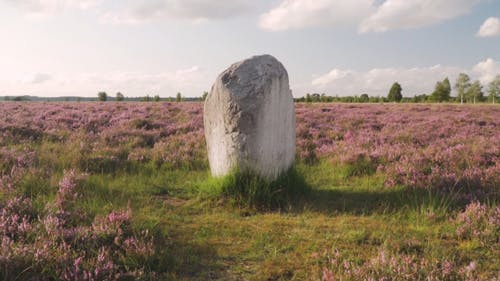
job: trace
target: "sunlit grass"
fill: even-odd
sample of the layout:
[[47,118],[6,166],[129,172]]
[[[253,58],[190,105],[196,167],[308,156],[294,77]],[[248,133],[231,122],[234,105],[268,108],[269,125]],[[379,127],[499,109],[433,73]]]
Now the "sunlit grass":
[[[311,190],[288,208],[264,211],[251,205],[226,204],[200,195],[208,188],[221,188],[221,182],[211,177],[208,171],[168,170],[150,170],[146,168],[135,173],[97,174],[89,176],[85,182],[84,197],[77,205],[94,215],[130,206],[134,215],[133,223],[137,229],[147,229],[156,234],[158,253],[147,267],[163,272],[165,277],[173,280],[238,279],[261,280],[299,280],[319,278],[320,270],[326,263],[325,257],[334,249],[342,251],[350,259],[364,261],[377,254],[380,249],[387,249],[396,253],[414,254],[432,259],[468,260],[493,255],[490,251],[479,246],[474,241],[464,242],[456,240],[453,234],[455,229],[448,219],[460,209],[451,198],[425,192],[411,191],[401,188],[386,188],[383,184],[383,179],[376,175],[353,176],[348,173],[348,167],[335,165],[328,161],[321,161],[316,165],[310,166],[302,164],[297,165],[295,172],[303,176]],[[228,195],[219,189],[211,195],[223,198]],[[26,179],[26,193],[32,190],[30,179]],[[48,199],[37,192],[32,196]],[[229,184],[234,184],[234,179],[230,179]]]

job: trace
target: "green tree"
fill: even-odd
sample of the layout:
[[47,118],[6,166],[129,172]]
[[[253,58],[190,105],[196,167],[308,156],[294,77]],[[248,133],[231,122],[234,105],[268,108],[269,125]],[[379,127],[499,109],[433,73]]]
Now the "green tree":
[[124,96],[121,92],[117,92],[116,95],[116,101],[124,101]]
[[98,93],[98,101],[104,102],[107,101],[107,93],[103,91],[102,91]]
[[206,91],[204,92],[203,93],[201,99],[203,101],[205,101],[209,93]]
[[16,101],[30,101],[30,99],[26,96],[18,96],[16,97],[15,97],[11,100]]
[[176,96],[176,102],[181,102],[182,100],[182,96],[180,92],[178,92]]
[[488,96],[489,100],[491,100],[493,104],[495,104],[495,100],[499,98],[500,98],[500,74],[496,76],[493,81],[490,82],[488,86]]
[[359,99],[360,99],[360,102],[366,103],[364,102],[369,102],[370,98],[369,98],[368,94],[365,93],[361,95]]
[[478,80],[475,80],[471,85],[466,94],[468,100],[471,102],[475,103],[483,100],[483,97],[482,86]]
[[301,97],[299,98],[294,98],[294,102],[305,102],[305,97]]
[[159,102],[160,100],[160,96],[159,95],[155,95],[153,98],[154,102]]
[[307,103],[311,103],[312,102],[312,98],[310,94],[308,92],[306,95],[305,102]]
[[144,102],[148,102],[151,101],[151,97],[148,95],[146,95],[146,96],[142,98],[143,103]]
[[435,86],[435,89],[431,96],[432,100],[437,102],[441,102],[450,100],[451,90],[451,86],[448,78],[446,78],[441,82],[437,82]]
[[402,98],[402,89],[401,85],[397,82],[394,82],[388,94],[388,97],[387,97],[390,102],[400,102]]
[[319,93],[313,93],[311,96],[313,102],[319,102],[321,101],[321,97]]
[[412,99],[413,102],[418,103],[426,102],[428,97],[426,94],[423,94],[419,95],[415,95]]
[[457,95],[460,99],[462,105],[463,103],[464,97],[471,85],[470,81],[470,77],[466,74],[464,73],[460,73],[456,81],[455,86],[454,86],[458,93]]
[[328,102],[328,98],[325,93],[322,93],[320,97],[321,102],[324,103]]

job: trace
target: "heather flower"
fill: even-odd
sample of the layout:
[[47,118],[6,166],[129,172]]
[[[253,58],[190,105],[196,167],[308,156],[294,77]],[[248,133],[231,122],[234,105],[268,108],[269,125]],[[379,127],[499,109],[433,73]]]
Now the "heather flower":
[[4,207],[0,207],[0,235],[6,236],[12,239],[20,239],[25,237],[32,229],[31,221],[33,212],[30,200],[19,197],[14,197],[8,201]]
[[476,280],[477,276],[476,273],[477,263],[474,261],[462,267],[458,266],[451,262],[446,260],[437,262],[429,260],[424,257],[419,257],[414,255],[387,253],[385,249],[381,249],[376,256],[369,260],[361,263],[354,262],[336,253],[335,258],[329,257],[329,263],[321,270],[321,280],[325,281],[340,280],[419,280],[439,281],[446,280],[452,281],[461,280]]
[[466,208],[463,212],[459,213],[455,221],[458,226],[456,232],[459,238],[466,239],[479,239],[483,244],[487,245],[491,242],[497,242],[497,236],[500,231],[500,207],[489,208],[485,205],[478,202],[472,202],[466,206]]
[[78,195],[77,191],[76,193],[77,181],[76,183],[77,174],[75,170],[71,170],[69,171],[65,171],[64,174],[63,178],[60,180],[59,185],[58,195],[61,201],[65,199],[68,200],[76,199]]

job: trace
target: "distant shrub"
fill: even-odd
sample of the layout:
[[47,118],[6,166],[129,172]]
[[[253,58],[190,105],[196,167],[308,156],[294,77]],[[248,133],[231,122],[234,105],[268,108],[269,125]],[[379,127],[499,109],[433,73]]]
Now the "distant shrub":
[[102,91],[103,92],[99,92],[98,95],[98,101],[104,102],[107,101],[107,93]]
[[1,133],[5,134],[7,138],[15,140],[15,143],[24,142],[35,142],[39,141],[43,138],[44,134],[40,129],[33,128],[26,126],[9,126],[11,127],[0,128],[0,133]]
[[19,96],[15,97],[11,100],[14,101],[31,101],[31,99],[29,97],[25,96]]
[[152,120],[144,119],[135,119],[131,121],[131,126],[136,129],[153,130],[155,127],[151,121]]
[[144,135],[140,135],[133,138],[132,143],[134,148],[140,147],[143,148],[150,148],[154,147],[155,143],[155,137],[152,135],[142,134]]
[[85,168],[86,166],[85,170],[93,173],[113,173],[117,170],[118,170],[121,165],[120,166],[120,161],[119,159],[115,157],[103,156],[99,156],[88,159],[88,162],[84,163],[82,163]]
[[377,169],[378,163],[373,159],[368,156],[363,154],[359,154],[354,160],[347,162],[346,170],[346,174],[348,177],[355,176],[360,176],[371,175],[375,173]]
[[116,101],[124,101],[124,97],[125,98],[123,94],[121,92],[117,92],[116,95]]
[[401,86],[398,82],[394,82],[389,91],[387,99],[392,102],[399,102],[401,101],[403,97],[401,91],[402,93],[402,89]]

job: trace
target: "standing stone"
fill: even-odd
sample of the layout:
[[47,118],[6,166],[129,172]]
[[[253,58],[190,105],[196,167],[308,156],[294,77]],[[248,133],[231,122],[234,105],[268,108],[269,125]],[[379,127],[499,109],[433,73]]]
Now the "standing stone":
[[210,168],[214,176],[224,176],[235,169],[248,170],[271,180],[276,179],[280,173],[287,171],[294,164],[295,154],[295,116],[294,105],[287,72],[283,65],[275,57],[268,55],[253,57],[234,64],[219,75],[206,99],[204,107],[204,124]]

